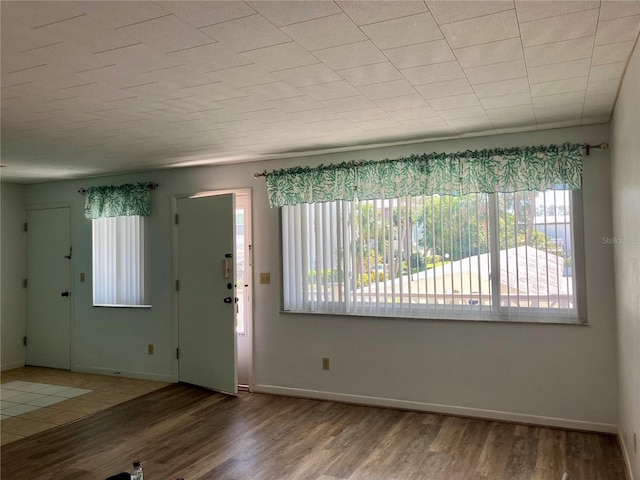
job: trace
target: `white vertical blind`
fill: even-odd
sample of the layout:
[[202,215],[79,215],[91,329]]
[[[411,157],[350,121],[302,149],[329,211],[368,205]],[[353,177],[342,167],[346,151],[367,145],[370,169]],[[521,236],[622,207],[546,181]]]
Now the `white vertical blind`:
[[92,220],[93,256],[93,305],[132,306],[146,304],[145,279],[145,255],[144,216],[119,216],[99,218]]
[[329,202],[282,207],[283,285],[285,310],[417,317],[577,322],[574,280],[570,267],[573,255],[570,191],[554,190],[544,192],[520,192],[504,194],[471,194],[459,196],[410,196],[386,200],[362,200]]

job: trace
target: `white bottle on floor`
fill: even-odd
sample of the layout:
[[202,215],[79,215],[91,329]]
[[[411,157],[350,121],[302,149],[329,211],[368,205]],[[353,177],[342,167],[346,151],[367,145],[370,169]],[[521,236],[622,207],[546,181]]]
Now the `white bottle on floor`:
[[139,461],[134,461],[133,464],[133,471],[131,474],[131,480],[143,480],[143,470]]

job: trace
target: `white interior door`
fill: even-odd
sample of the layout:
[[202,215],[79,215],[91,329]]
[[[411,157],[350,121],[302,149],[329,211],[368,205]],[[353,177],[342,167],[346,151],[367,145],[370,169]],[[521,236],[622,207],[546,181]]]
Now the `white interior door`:
[[235,328],[236,308],[234,256],[235,252],[235,197],[232,193],[218,196],[179,199],[177,232],[178,250],[178,312],[179,376],[180,381],[229,393],[237,394],[237,348]]
[[27,253],[27,364],[31,365],[64,369],[70,369],[71,271],[70,208],[28,210]]

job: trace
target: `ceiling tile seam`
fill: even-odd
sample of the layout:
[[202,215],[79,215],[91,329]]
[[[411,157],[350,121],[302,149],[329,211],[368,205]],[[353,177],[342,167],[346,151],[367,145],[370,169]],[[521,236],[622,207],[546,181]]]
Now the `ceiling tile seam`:
[[[398,50],[409,47],[413,47],[421,45],[424,45],[432,43],[446,41],[444,37],[439,39],[422,42],[420,42],[409,44],[404,45],[396,47],[381,49],[382,52],[388,52],[394,50]],[[447,41],[447,45],[450,49],[450,47]]]
[[203,47],[206,46],[221,43],[216,40],[212,39],[214,41],[206,43],[192,46],[170,51],[164,52],[164,55],[168,55],[185,51]]
[[[254,84],[249,85],[242,87],[238,87],[239,90],[243,90],[252,88],[254,87],[268,85],[282,83],[286,84],[288,86],[297,90],[297,88],[292,86],[288,83],[283,80],[275,80],[277,81],[272,81]],[[286,98],[296,98],[302,96],[304,96],[304,94],[300,94],[293,97],[283,97]],[[276,100],[278,99],[273,99]]]
[[159,19],[165,18],[170,16],[174,16],[170,13],[156,17],[151,18],[128,24],[121,25],[119,26],[115,26],[114,29],[117,30],[141,24],[155,21]]
[[[287,27],[295,25],[299,25],[305,23],[314,22],[314,21],[342,15],[347,15],[343,13],[335,13],[318,17],[313,18],[308,20],[303,20],[284,25],[277,26],[276,28],[281,29],[285,27]],[[359,27],[358,26],[351,18],[347,16],[348,20],[352,22],[355,27]]]
[[[579,37],[562,40],[555,41],[529,46],[524,47],[525,50],[532,49],[544,46],[552,45],[569,42],[579,40],[585,39],[592,38],[595,40],[596,35],[588,35],[580,37]],[[618,43],[620,42],[615,42]]]
[[[375,85],[380,85],[384,83],[394,82],[401,81],[407,81],[413,88],[413,84],[412,84],[405,79],[407,78],[397,78],[395,79],[378,81],[370,83],[365,83],[356,85],[352,83],[348,80],[344,80],[355,88],[359,90],[359,87],[369,87]],[[398,71],[400,74],[399,70]]]
[[58,45],[64,43],[63,41],[58,41],[60,42],[56,42],[49,44],[31,48],[17,52],[18,54],[22,54],[33,51],[53,46]]
[[604,63],[599,63],[596,65],[592,65],[595,67],[600,67],[613,65],[621,63],[623,63],[626,65],[629,63],[626,61],[622,61],[616,60],[618,61],[607,61]]
[[59,20],[45,24],[33,27],[33,31],[34,30],[47,27],[56,24],[76,19],[81,17],[86,16],[86,12],[78,15]]
[[495,40],[487,42],[476,43],[471,45],[467,45],[463,47],[453,48],[449,45],[450,49],[453,51],[462,50],[477,47],[489,45],[499,43],[510,40],[521,38],[521,34],[517,36],[510,37],[499,39],[501,40]]
[[408,15],[404,15],[390,19],[382,20],[374,22],[368,23],[364,23],[360,25],[345,11],[339,3],[335,3],[349,19],[358,27],[360,27],[372,25],[398,19],[406,18],[417,15],[426,13],[430,13],[427,5],[423,1],[422,3],[426,6],[426,11],[422,12],[414,13]]
[[327,47],[311,50],[305,50],[311,54],[327,50],[339,48],[357,44],[360,43],[365,43],[367,42],[372,44],[380,51],[379,47],[365,34],[367,33],[361,32],[368,38],[365,40],[359,40],[346,43],[339,45]]
[[481,18],[493,16],[502,14],[509,11],[514,10],[514,14],[516,9],[514,5],[510,8],[506,8],[502,10],[490,13],[462,19],[449,22],[439,23],[436,18],[436,16],[432,14],[436,23],[440,26],[451,25],[457,23],[461,23],[466,22],[472,20],[476,20]]
[[114,99],[106,100],[105,100],[100,103],[107,103],[120,101],[127,100],[135,98],[138,98],[137,94],[132,96],[124,97]]
[[[194,111],[186,112],[183,114],[188,115],[189,115],[206,112],[211,111],[222,110],[225,108],[223,107],[214,107],[214,108],[198,110]],[[152,111],[156,111],[158,110],[154,110]]]
[[[386,64],[387,63],[391,63],[388,61],[384,61],[380,62],[376,62],[364,65],[360,65],[356,67],[350,67],[332,70],[336,73],[348,70],[353,70],[369,66]],[[396,66],[392,64],[396,70],[400,71],[399,70]]]
[[8,75],[25,71],[43,67],[47,66],[48,64],[44,63],[46,64],[41,64],[33,66],[27,67],[20,69],[8,72],[6,72],[6,75]]
[[[518,23],[524,25],[526,24],[543,20],[548,20],[563,17],[567,17],[573,15],[582,14],[582,13],[594,10],[598,10],[598,16],[599,18],[601,13],[601,8],[599,4],[597,7],[589,8],[582,10],[574,11],[572,12],[559,14],[548,17],[543,17],[530,20],[523,21],[519,21]],[[598,24],[600,20],[598,17]]]
[[92,52],[93,55],[97,55],[99,54],[106,53],[118,50],[129,48],[135,46],[141,45],[144,43],[142,42],[137,42],[135,43],[134,43],[113,48],[95,52]]
[[145,83],[127,86],[120,87],[121,90],[135,88],[143,86],[146,86],[160,83],[159,79],[155,81],[147,82]]
[[594,35],[590,50],[591,54],[589,58],[589,71],[587,77],[587,85],[585,88],[582,100],[582,107],[580,116],[582,120],[584,116],[584,112],[586,104],[586,92],[588,88],[588,82],[592,72],[593,64],[593,57],[595,49],[595,43],[602,14],[601,6],[603,5],[601,1],[599,5],[600,7],[598,13],[598,19],[596,23],[596,31]]
[[55,99],[48,100],[41,102],[44,103],[50,103],[54,102],[67,100],[77,98],[82,98],[79,96],[70,96],[72,97],[67,97]]
[[215,81],[192,85],[187,86],[177,87],[176,90],[192,88],[194,88],[209,85],[224,83],[221,80],[219,81]]
[[60,87],[60,91],[61,90],[76,88],[91,85],[99,83],[96,81],[92,81],[94,82],[91,82],[80,84],[63,87]]
[[95,67],[88,69],[77,71],[73,73],[79,74],[80,73],[84,73],[92,71],[98,70],[115,66],[117,66],[117,64],[110,64],[102,66],[99,67]]
[[9,88],[29,84],[34,82],[32,81],[24,81],[26,82],[22,82],[15,84],[2,86],[1,89]]
[[545,83],[549,83],[560,82],[570,80],[574,80],[582,78],[586,78],[588,79],[590,75],[590,73],[586,75],[579,75],[581,76],[563,78],[552,80],[547,80],[540,82],[533,82],[529,81],[530,86],[531,85],[539,85]]
[[[523,56],[522,60],[524,64],[526,75],[526,77],[521,77],[527,79],[527,84],[529,96],[531,103],[534,115],[534,120],[537,129],[538,126],[538,121],[535,115],[535,108],[533,105],[533,94],[531,86],[531,81],[529,75],[529,68],[527,64],[527,57],[525,54],[525,49],[522,38],[521,23],[519,19],[517,8],[516,9],[516,20],[518,28],[520,45],[520,50]],[[558,63],[564,63],[563,61]],[[496,118],[496,122],[498,121]]]
[[110,108],[103,109],[97,110],[93,110],[91,111],[81,112],[87,114],[96,113],[108,111],[116,110],[119,108],[117,107],[112,107]]
[[[369,106],[361,108],[355,108],[347,110],[341,110],[340,112],[336,112],[336,111],[331,109],[328,106],[324,108],[326,108],[337,114],[346,113],[363,110],[367,110],[373,107]],[[374,101],[363,95],[357,95],[359,96],[363,96],[368,101],[372,102],[374,106],[380,108],[384,111],[378,104]],[[330,100],[326,100],[323,102],[332,101]],[[353,98],[351,97],[343,97],[346,98]],[[355,98],[355,96],[352,97]]]
[[[281,45],[290,44],[292,43],[297,45],[303,48],[292,39],[290,39],[290,41],[281,42],[260,47],[244,50],[236,52],[240,54],[251,52],[252,52]],[[308,50],[304,49],[306,51],[310,53],[312,53]]]
[[[227,20],[206,25],[198,27],[194,27],[199,30],[210,27],[232,22],[246,18],[252,17],[257,15],[262,17],[262,18],[266,20],[266,18],[258,12],[254,10],[254,13],[247,15],[245,15]],[[241,3],[243,3],[253,9],[253,8],[248,5],[244,2]]]
[[[203,72],[205,73],[209,73],[222,72],[235,69],[243,68],[247,66],[256,66],[260,67],[257,64],[253,63],[247,63],[249,64],[230,66],[232,67],[226,67],[219,69],[211,70],[207,70]],[[271,73],[273,72],[268,72]]]
[[161,100],[156,101],[159,102],[166,102],[171,101],[178,100],[186,98],[191,98],[195,96],[196,95],[184,95],[186,96],[175,97],[167,99]]
[[[559,65],[564,64],[569,62],[573,62],[577,61],[590,59],[592,57],[582,57],[580,58],[563,61],[548,63],[543,64],[535,65],[531,67],[526,67],[528,72],[529,69],[544,67],[545,67],[553,65]],[[526,64],[526,58],[525,60],[525,66]]]
[[141,72],[141,74],[145,74],[154,73],[160,71],[170,70],[171,69],[186,66],[188,65],[185,63],[183,64],[179,64],[167,67],[163,67],[146,71]]
[[[602,43],[595,45],[595,47],[599,47],[613,45],[620,43],[635,42],[638,38],[638,34],[636,34],[636,38],[633,40],[628,40],[620,42]],[[640,29],[639,32],[637,33],[640,33]]]
[[204,71],[204,73],[213,73],[228,70],[226,69],[245,67],[247,66],[258,65],[253,62],[249,62],[249,63],[239,65],[232,67],[226,67],[218,69]]
[[65,108],[63,107],[59,108],[57,108],[41,111],[35,111],[35,113],[46,113],[56,111],[65,110]]

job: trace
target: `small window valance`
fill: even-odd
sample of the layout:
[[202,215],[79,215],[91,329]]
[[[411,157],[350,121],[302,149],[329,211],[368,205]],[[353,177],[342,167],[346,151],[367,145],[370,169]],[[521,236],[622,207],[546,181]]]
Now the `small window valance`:
[[153,184],[147,183],[136,183],[134,184],[126,184],[118,186],[106,186],[90,187],[86,189],[85,212],[85,217],[92,219],[107,217],[126,216],[149,216],[151,213],[151,205],[150,190]]
[[544,190],[558,188],[580,190],[582,179],[582,144],[566,143],[560,146],[555,145],[507,148],[468,151],[453,153],[435,153],[375,161],[347,162],[316,167],[298,167],[273,171],[265,174],[270,203],[272,207],[341,200],[366,200],[396,198],[408,195],[458,195],[470,193],[481,193],[510,192],[526,190]]

